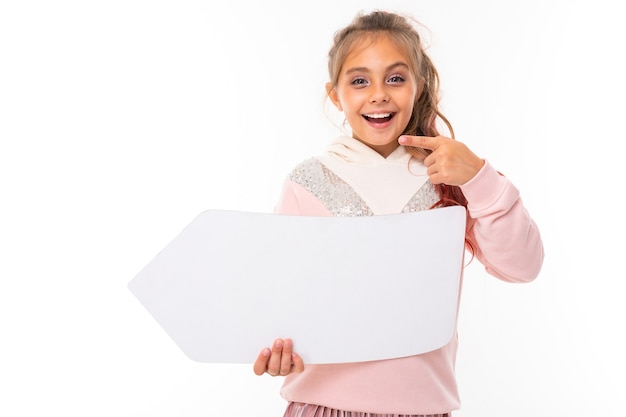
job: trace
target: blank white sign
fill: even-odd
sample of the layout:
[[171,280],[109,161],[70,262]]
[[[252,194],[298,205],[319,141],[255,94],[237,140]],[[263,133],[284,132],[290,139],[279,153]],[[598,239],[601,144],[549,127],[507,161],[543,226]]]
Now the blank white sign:
[[262,348],[271,344],[276,337],[292,337],[295,349],[307,363],[335,363],[377,360],[415,355],[436,349],[448,343],[455,333],[460,281],[464,251],[465,209],[457,206],[441,208],[414,213],[365,217],[311,217],[215,210],[209,210],[200,214],[128,284],[133,293],[189,358],[198,362],[231,363],[253,363]]

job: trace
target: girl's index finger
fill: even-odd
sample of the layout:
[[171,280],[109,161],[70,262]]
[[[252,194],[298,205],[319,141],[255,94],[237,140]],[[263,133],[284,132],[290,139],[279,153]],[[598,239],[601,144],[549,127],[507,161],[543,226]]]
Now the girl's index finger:
[[437,137],[421,136],[417,136],[401,135],[398,140],[401,145],[418,147],[427,149],[434,150],[439,146],[440,142]]

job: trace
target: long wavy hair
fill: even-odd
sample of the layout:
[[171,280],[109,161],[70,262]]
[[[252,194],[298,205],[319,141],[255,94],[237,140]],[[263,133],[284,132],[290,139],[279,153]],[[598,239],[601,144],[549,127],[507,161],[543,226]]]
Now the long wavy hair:
[[[368,14],[359,13],[349,25],[335,33],[333,44],[328,54],[328,68],[331,86],[337,86],[342,66],[354,45],[368,36],[386,35],[406,51],[410,67],[418,81],[422,86],[421,93],[415,103],[412,115],[402,134],[417,136],[436,136],[440,135],[437,125],[439,121],[443,122],[449,132],[450,137],[454,139],[454,131],[450,122],[442,113],[439,108],[440,98],[440,80],[438,72],[430,58],[425,51],[420,35],[415,27],[420,23],[409,17],[383,11],[375,11]],[[467,207],[467,201],[459,186],[452,186],[444,184],[435,184],[440,200],[433,205],[433,208],[457,205]],[[409,152],[416,158],[422,160],[433,151],[416,147],[408,147]],[[474,245],[466,237],[466,245],[473,254]]]

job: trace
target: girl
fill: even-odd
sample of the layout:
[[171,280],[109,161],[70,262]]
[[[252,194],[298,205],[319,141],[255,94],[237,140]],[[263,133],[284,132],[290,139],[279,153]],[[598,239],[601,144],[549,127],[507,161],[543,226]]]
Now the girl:
[[[538,275],[543,262],[543,246],[537,227],[523,206],[519,193],[511,182],[460,142],[454,140],[452,126],[438,109],[439,75],[424,50],[418,33],[406,18],[392,13],[375,12],[357,16],[351,24],[336,34],[329,56],[329,81],[326,86],[327,95],[339,111],[343,112],[352,132],[352,137],[338,137],[321,156],[304,161],[293,170],[286,181],[275,212],[283,214],[315,216],[353,216],[401,213],[452,205],[463,205],[467,211],[466,246],[492,276],[511,282],[529,282]],[[447,416],[460,405],[454,371],[457,343],[456,335],[445,347],[424,354],[391,360],[354,363],[304,366],[302,358],[294,351],[291,339],[276,339],[271,348],[263,348],[254,365],[254,373],[286,376],[281,393],[289,403],[284,417]],[[437,121],[443,121],[450,133],[451,138],[439,136]]]

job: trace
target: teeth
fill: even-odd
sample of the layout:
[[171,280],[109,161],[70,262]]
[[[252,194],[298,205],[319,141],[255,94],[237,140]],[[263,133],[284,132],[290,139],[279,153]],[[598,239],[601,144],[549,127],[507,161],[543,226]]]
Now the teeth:
[[392,116],[391,115],[391,113],[380,113],[378,114],[365,114],[365,116],[369,118],[380,119],[388,117]]

